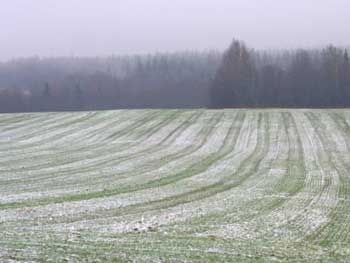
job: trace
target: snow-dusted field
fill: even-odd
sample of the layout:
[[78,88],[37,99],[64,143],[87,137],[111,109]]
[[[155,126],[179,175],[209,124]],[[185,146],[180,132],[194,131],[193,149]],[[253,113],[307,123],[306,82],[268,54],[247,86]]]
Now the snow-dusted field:
[[65,113],[0,114],[0,262],[109,262],[350,262],[350,110],[139,110]]

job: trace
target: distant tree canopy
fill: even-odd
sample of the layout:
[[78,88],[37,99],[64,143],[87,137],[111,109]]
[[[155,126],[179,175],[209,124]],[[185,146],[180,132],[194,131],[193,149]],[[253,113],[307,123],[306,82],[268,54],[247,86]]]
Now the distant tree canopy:
[[240,107],[248,105],[254,105],[256,97],[254,94],[255,76],[255,70],[251,56],[244,44],[238,41],[233,41],[229,49],[224,53],[221,65],[218,69],[211,87],[211,99],[214,107],[231,107],[233,106]]
[[305,50],[301,49],[290,51],[273,51],[267,52],[248,50],[244,43],[234,40],[228,50],[223,54],[223,58],[211,86],[210,96],[211,100],[211,107],[216,108],[245,107],[350,107],[350,68],[348,51],[331,46],[321,50]]
[[34,58],[15,60],[0,64],[0,112],[61,111],[96,110],[126,108],[186,108],[277,107],[350,107],[350,66],[348,50],[332,46],[321,49],[312,49],[258,51],[249,48],[241,41],[234,40],[224,54],[217,51],[146,55],[142,56],[126,56],[102,58],[48,58],[44,59]]
[[214,51],[208,52],[188,52],[168,54],[160,54],[140,56],[129,56],[102,58],[61,58],[45,59],[33,58],[16,60],[0,64],[0,112],[45,111],[63,111],[96,110],[124,108],[195,108],[207,106],[210,102],[209,95],[210,84],[221,60],[221,53]]

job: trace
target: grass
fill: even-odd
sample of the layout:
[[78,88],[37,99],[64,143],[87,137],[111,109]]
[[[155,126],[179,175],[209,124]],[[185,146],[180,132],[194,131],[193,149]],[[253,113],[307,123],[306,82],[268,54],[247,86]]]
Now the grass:
[[0,261],[37,262],[340,262],[350,262],[350,110],[305,110],[289,109],[261,110],[236,109],[232,110],[133,110],[68,113],[5,114],[0,117]]

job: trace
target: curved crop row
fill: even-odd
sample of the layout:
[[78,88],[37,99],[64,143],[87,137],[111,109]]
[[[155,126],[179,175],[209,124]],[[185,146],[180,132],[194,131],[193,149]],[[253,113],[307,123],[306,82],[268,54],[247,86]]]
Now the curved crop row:
[[350,255],[350,110],[238,110],[127,110],[98,112],[9,114],[0,115],[0,261],[73,261],[198,262],[349,262]]

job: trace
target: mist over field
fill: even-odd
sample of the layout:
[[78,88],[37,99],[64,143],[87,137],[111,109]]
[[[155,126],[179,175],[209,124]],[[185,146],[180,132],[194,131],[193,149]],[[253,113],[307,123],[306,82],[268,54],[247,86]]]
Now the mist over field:
[[350,74],[349,51],[350,36],[347,32],[350,25],[349,2],[341,0],[331,1],[295,1],[291,2],[266,0],[236,1],[221,0],[217,1],[181,0],[168,2],[159,0],[141,1],[101,1],[15,0],[3,4],[0,13],[2,28],[0,36],[0,92],[0,112],[71,111],[135,108],[213,108],[268,107],[337,108],[350,106]]
[[350,20],[349,16],[350,2],[346,0],[297,0],[293,1],[253,0],[248,1],[240,0],[177,0],[173,1],[155,0],[142,1],[136,0],[105,0],[101,1],[65,0],[12,0],[3,2],[0,10],[1,24],[0,44],[0,60],[6,60],[16,57],[41,56],[45,57],[60,56],[102,56],[162,52],[170,52],[188,50],[226,49],[233,37],[244,40],[251,46],[258,49],[285,48],[318,48],[331,43],[338,46],[349,46],[350,38],[349,34]]
[[226,263],[350,262],[350,2],[346,0],[297,0],[293,1],[257,0],[9,0],[0,4],[0,262],[45,262]]

